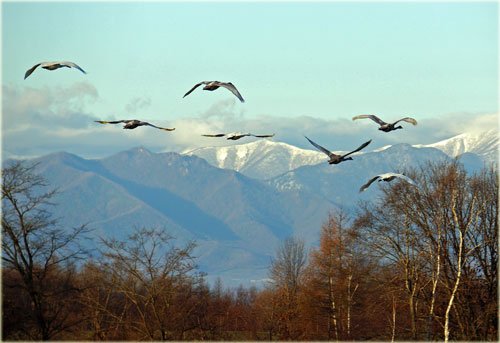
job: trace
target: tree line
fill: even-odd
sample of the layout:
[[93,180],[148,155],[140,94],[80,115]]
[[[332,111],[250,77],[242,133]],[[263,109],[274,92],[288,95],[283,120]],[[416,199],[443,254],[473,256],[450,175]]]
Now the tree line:
[[459,162],[432,163],[407,171],[407,175],[418,182],[418,188],[402,182],[384,185],[376,201],[359,203],[355,211],[334,210],[324,222],[316,245],[308,251],[302,238],[288,237],[278,248],[269,268],[270,282],[263,288],[226,288],[219,278],[212,286],[206,282],[205,275],[197,270],[193,241],[180,246],[166,230],[155,228],[138,228],[124,240],[102,238],[95,258],[85,248],[85,240],[92,231],[85,225],[70,229],[61,227],[51,214],[55,192],[35,170],[35,165],[15,161],[2,169],[2,340],[333,340],[338,341],[367,340],[390,341],[407,340],[440,341],[459,340],[498,341],[498,172],[494,166],[486,167],[474,174],[467,174]]

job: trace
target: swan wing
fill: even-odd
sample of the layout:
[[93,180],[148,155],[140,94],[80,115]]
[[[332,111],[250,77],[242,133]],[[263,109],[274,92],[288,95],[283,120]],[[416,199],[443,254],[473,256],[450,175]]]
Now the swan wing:
[[406,176],[407,175],[399,174],[395,174],[395,176],[400,178],[404,180],[410,184],[411,184],[418,187],[417,183],[412,179]]
[[203,81],[201,82],[200,82],[196,84],[186,93],[185,93],[183,97],[185,97],[191,93],[197,88],[200,86],[200,85],[209,83],[209,81]]
[[25,79],[31,75],[37,67],[41,65],[43,63],[39,63],[35,65],[26,71],[24,78]]
[[345,157],[361,150],[371,143],[372,140],[370,138],[370,140],[364,143],[356,149],[342,156],[343,157]]
[[366,190],[373,182],[377,180],[380,176],[376,175],[378,176],[376,176],[371,179],[365,184],[360,188],[359,192],[362,192]]
[[304,136],[310,143],[320,151],[326,154],[326,155],[330,157],[332,156],[332,152],[316,143],[309,139],[308,137]]
[[264,135],[257,135],[251,134],[251,136],[261,138],[267,138],[272,137],[276,134]]
[[103,124],[112,124],[125,123],[130,121],[132,120],[125,120],[109,121],[98,120],[96,121],[95,122]]
[[379,124],[379,125],[383,125],[388,124],[382,120],[378,117],[374,115],[361,114],[363,115],[358,115],[352,118],[352,120],[363,119],[370,119]]
[[219,134],[202,134],[202,136],[207,137],[222,137],[226,135],[227,134],[221,133]]
[[413,125],[417,125],[417,121],[413,118],[409,117],[405,117],[405,118],[400,119],[392,124],[394,125],[401,121],[404,121],[412,124]]
[[224,87],[232,92],[241,102],[245,102],[245,101],[235,86],[230,82],[226,83],[225,82],[224,82],[217,83],[221,86]]
[[418,187],[417,183],[413,180],[407,176],[403,174],[397,173],[386,173],[378,175],[381,179],[385,179],[393,177],[396,177],[401,179],[413,185]]
[[63,62],[59,62],[60,65],[66,66],[71,68],[75,68],[79,70],[83,73],[86,74],[86,72],[79,66],[75,63],[73,62],[65,61]]
[[172,131],[176,129],[174,128],[167,128],[159,127],[150,123],[146,122],[143,122],[143,126],[144,125],[150,126],[161,130],[168,131]]

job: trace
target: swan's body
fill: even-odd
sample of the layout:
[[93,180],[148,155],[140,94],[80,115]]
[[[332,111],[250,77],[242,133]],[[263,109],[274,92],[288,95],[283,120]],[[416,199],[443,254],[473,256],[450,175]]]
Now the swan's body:
[[378,117],[374,115],[360,115],[353,117],[352,120],[363,119],[370,119],[379,124],[380,126],[378,129],[385,132],[389,132],[395,130],[404,128],[401,125],[397,126],[395,126],[398,122],[403,121],[410,123],[414,125],[417,125],[417,121],[413,118],[407,117],[400,119],[393,123],[387,123]]
[[174,128],[165,128],[156,126],[147,122],[142,121],[134,119],[132,120],[127,120],[107,121],[94,121],[103,124],[113,124],[124,123],[123,129],[134,129],[140,126],[150,126],[159,129],[167,131],[172,131],[176,129]]
[[233,132],[235,133],[230,133],[224,134],[226,133],[212,134],[204,134],[201,136],[208,137],[222,137],[226,136],[226,139],[231,140],[237,140],[244,137],[249,136],[260,138],[264,138],[273,137],[274,135],[275,134],[263,135],[256,135],[251,133],[247,133]]
[[62,61],[58,62],[42,62],[35,65],[26,71],[24,79],[28,77],[34,72],[37,67],[40,67],[47,70],[54,70],[65,67],[70,68],[75,68],[79,70],[83,73],[86,74],[86,72],[80,67],[76,64],[72,62],[66,61]]
[[198,83],[189,90],[183,97],[185,97],[188,95],[201,85],[205,85],[202,90],[206,90],[211,91],[218,89],[219,87],[223,87],[227,89],[233,93],[241,102],[245,102],[243,98],[237,89],[231,82],[209,81],[203,81]]
[[381,181],[389,182],[395,179],[395,178],[399,178],[413,185],[418,187],[415,181],[414,181],[408,177],[402,174],[394,173],[383,173],[385,174],[380,174],[374,177],[361,187],[359,191],[362,192],[366,190],[372,183],[378,179],[379,183]]
[[306,139],[314,146],[320,151],[326,154],[329,158],[328,164],[337,164],[344,161],[351,160],[352,160],[352,157],[346,157],[352,154],[361,150],[371,143],[371,140],[368,141],[364,143],[356,149],[348,153],[343,155],[339,155],[335,154],[327,149],[314,142],[307,137],[305,136]]

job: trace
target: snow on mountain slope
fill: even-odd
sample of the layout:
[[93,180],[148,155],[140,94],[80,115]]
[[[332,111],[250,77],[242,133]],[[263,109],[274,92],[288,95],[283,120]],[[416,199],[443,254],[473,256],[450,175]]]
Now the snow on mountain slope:
[[[305,192],[277,192],[274,187],[231,170],[216,168],[197,156],[187,156],[174,153],[154,153],[144,148],[134,148],[100,159],[90,160],[65,152],[61,152],[43,156],[30,161],[37,163],[37,172],[44,176],[51,186],[61,190],[54,199],[55,206],[52,210],[55,218],[60,218],[61,227],[76,227],[84,223],[94,230],[96,236],[86,242],[88,248],[96,248],[99,236],[125,239],[136,227],[163,228],[173,235],[180,244],[194,239],[197,244],[196,254],[201,271],[207,272],[214,279],[219,276],[224,278],[224,284],[236,286],[241,282],[249,284],[251,279],[262,279],[266,277],[268,263],[277,246],[284,238],[296,233],[306,231],[311,241],[318,238],[321,224],[334,205],[321,197]],[[238,279],[238,283],[233,284],[232,279]],[[13,160],[5,160],[4,166]]]
[[465,133],[431,144],[423,145],[421,144],[412,146],[419,148],[426,147],[431,147],[436,148],[444,152],[451,157],[455,157],[468,152],[476,154],[491,162],[494,161],[498,161],[498,152],[499,146],[498,129],[493,129],[488,131],[479,133]]
[[[408,144],[397,144],[380,151],[369,151],[355,155],[353,159],[337,165],[329,165],[324,154],[292,147],[286,144],[261,141],[234,147],[226,153],[242,163],[239,167],[246,170],[265,170],[267,162],[271,169],[283,162],[282,170],[288,171],[265,181],[253,179],[234,171],[214,167],[202,158],[174,153],[154,153],[142,148],[126,150],[105,158],[89,160],[64,152],[43,156],[32,161],[38,162],[37,169],[50,183],[61,191],[55,199],[54,216],[60,218],[62,227],[74,227],[86,222],[99,235],[123,239],[136,227],[161,227],[166,229],[181,242],[196,239],[200,268],[214,278],[223,276],[225,284],[250,282],[249,280],[265,278],[270,257],[282,240],[292,234],[305,240],[307,245],[317,244],[322,224],[332,209],[341,206],[346,209],[354,209],[359,200],[371,200],[378,197],[381,187],[389,187],[384,183],[372,185],[366,192],[359,193],[359,187],[376,174],[393,171],[401,172],[429,161],[445,161],[451,158],[439,149],[426,147],[416,148]],[[463,153],[460,157],[467,169],[473,171],[482,166],[482,158],[472,153]],[[312,161],[310,166],[303,163],[308,157]],[[89,240],[89,244],[96,244],[96,240]]]
[[[267,180],[303,166],[320,164],[327,161],[327,157],[321,152],[314,150],[302,149],[285,143],[266,140],[260,140],[249,143],[219,147],[206,147],[185,151],[183,155],[195,156],[203,158],[210,164],[217,167],[237,171],[247,176],[258,179]],[[437,148],[452,158],[468,152],[476,154],[487,161],[498,161],[498,152],[499,144],[497,128],[486,132],[478,133],[465,133],[436,143],[424,145],[423,144],[413,145],[414,148]],[[374,150],[372,152],[381,152],[393,146],[387,145]],[[367,154],[368,150],[356,154],[358,155]],[[333,151],[338,154],[346,152]]]
[[216,167],[238,171],[247,176],[259,179],[268,179],[305,165],[314,165],[325,161],[326,157],[323,153],[316,151],[303,149],[284,143],[267,140],[260,140],[253,142],[244,144],[221,147],[206,147],[184,152],[183,155],[194,155],[202,158]]
[[417,167],[430,161],[435,162],[444,161],[450,158],[443,152],[434,148],[415,148],[408,144],[403,143],[394,145],[382,151],[369,152],[355,156],[353,160],[344,162],[337,165],[329,165],[325,163],[312,166],[303,166],[267,181],[268,184],[274,187],[280,192],[294,190],[299,190],[322,196],[330,202],[346,207],[354,206],[361,199],[367,200],[376,195],[376,187],[360,195],[359,189],[364,183],[375,175],[387,172],[403,172],[407,169]]

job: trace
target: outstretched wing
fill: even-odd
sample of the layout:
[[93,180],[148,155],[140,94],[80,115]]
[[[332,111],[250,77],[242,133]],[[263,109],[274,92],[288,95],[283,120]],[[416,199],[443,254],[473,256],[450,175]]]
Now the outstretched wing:
[[371,143],[372,140],[370,138],[370,140],[364,143],[356,149],[355,150],[348,153],[342,156],[343,157],[345,157],[361,150]]
[[150,123],[146,122],[145,121],[143,125],[151,126],[152,127],[163,130],[168,131],[172,131],[176,129],[174,128],[167,128],[159,127]]
[[363,119],[370,119],[374,121],[380,125],[383,125],[388,124],[382,120],[378,117],[374,115],[368,115],[362,114],[364,115],[358,115],[352,118],[352,120]]
[[359,192],[362,192],[366,190],[373,182],[379,178],[378,174],[377,176],[376,176],[371,179],[359,189]]
[[410,184],[411,184],[418,187],[417,183],[413,180],[405,175],[401,174],[394,174],[394,176],[398,177],[404,180]]
[[332,152],[316,143],[309,139],[308,137],[304,136],[310,143],[320,151],[326,154],[326,155],[330,157],[332,156]]
[[395,122],[394,123],[393,125],[397,124],[398,122],[403,121],[410,123],[414,125],[417,125],[417,121],[413,118],[409,117],[404,117],[406,118],[403,118]]
[[41,63],[39,63],[35,65],[26,71],[24,78],[25,79],[32,74],[37,67],[41,65]]
[[264,135],[257,135],[251,134],[251,136],[261,138],[267,138],[272,137],[276,134]]
[[95,122],[103,124],[112,124],[125,123],[131,121],[129,120],[125,120],[111,121],[107,121],[97,120],[99,121],[95,121]]
[[244,137],[251,136],[253,135],[249,133],[233,132],[234,133],[229,133],[226,135],[228,140],[238,140]]
[[86,72],[79,66],[75,63],[67,61],[63,61],[65,62],[59,62],[59,64],[72,68],[75,68],[79,70],[83,73],[86,74]]
[[201,82],[200,82],[193,86],[183,97],[185,97],[191,93],[197,88],[200,86],[200,85],[210,83],[207,81],[203,81]]
[[398,173],[394,173],[390,172],[392,173],[386,173],[378,175],[380,178],[385,179],[397,177],[402,179],[407,182],[413,185],[418,187],[417,183],[415,181],[403,174]]
[[227,134],[221,133],[219,134],[202,134],[202,136],[207,137],[222,137],[226,135]]
[[223,82],[219,82],[220,86],[224,87],[232,92],[241,102],[245,102],[245,101],[235,86],[230,82],[227,83]]

